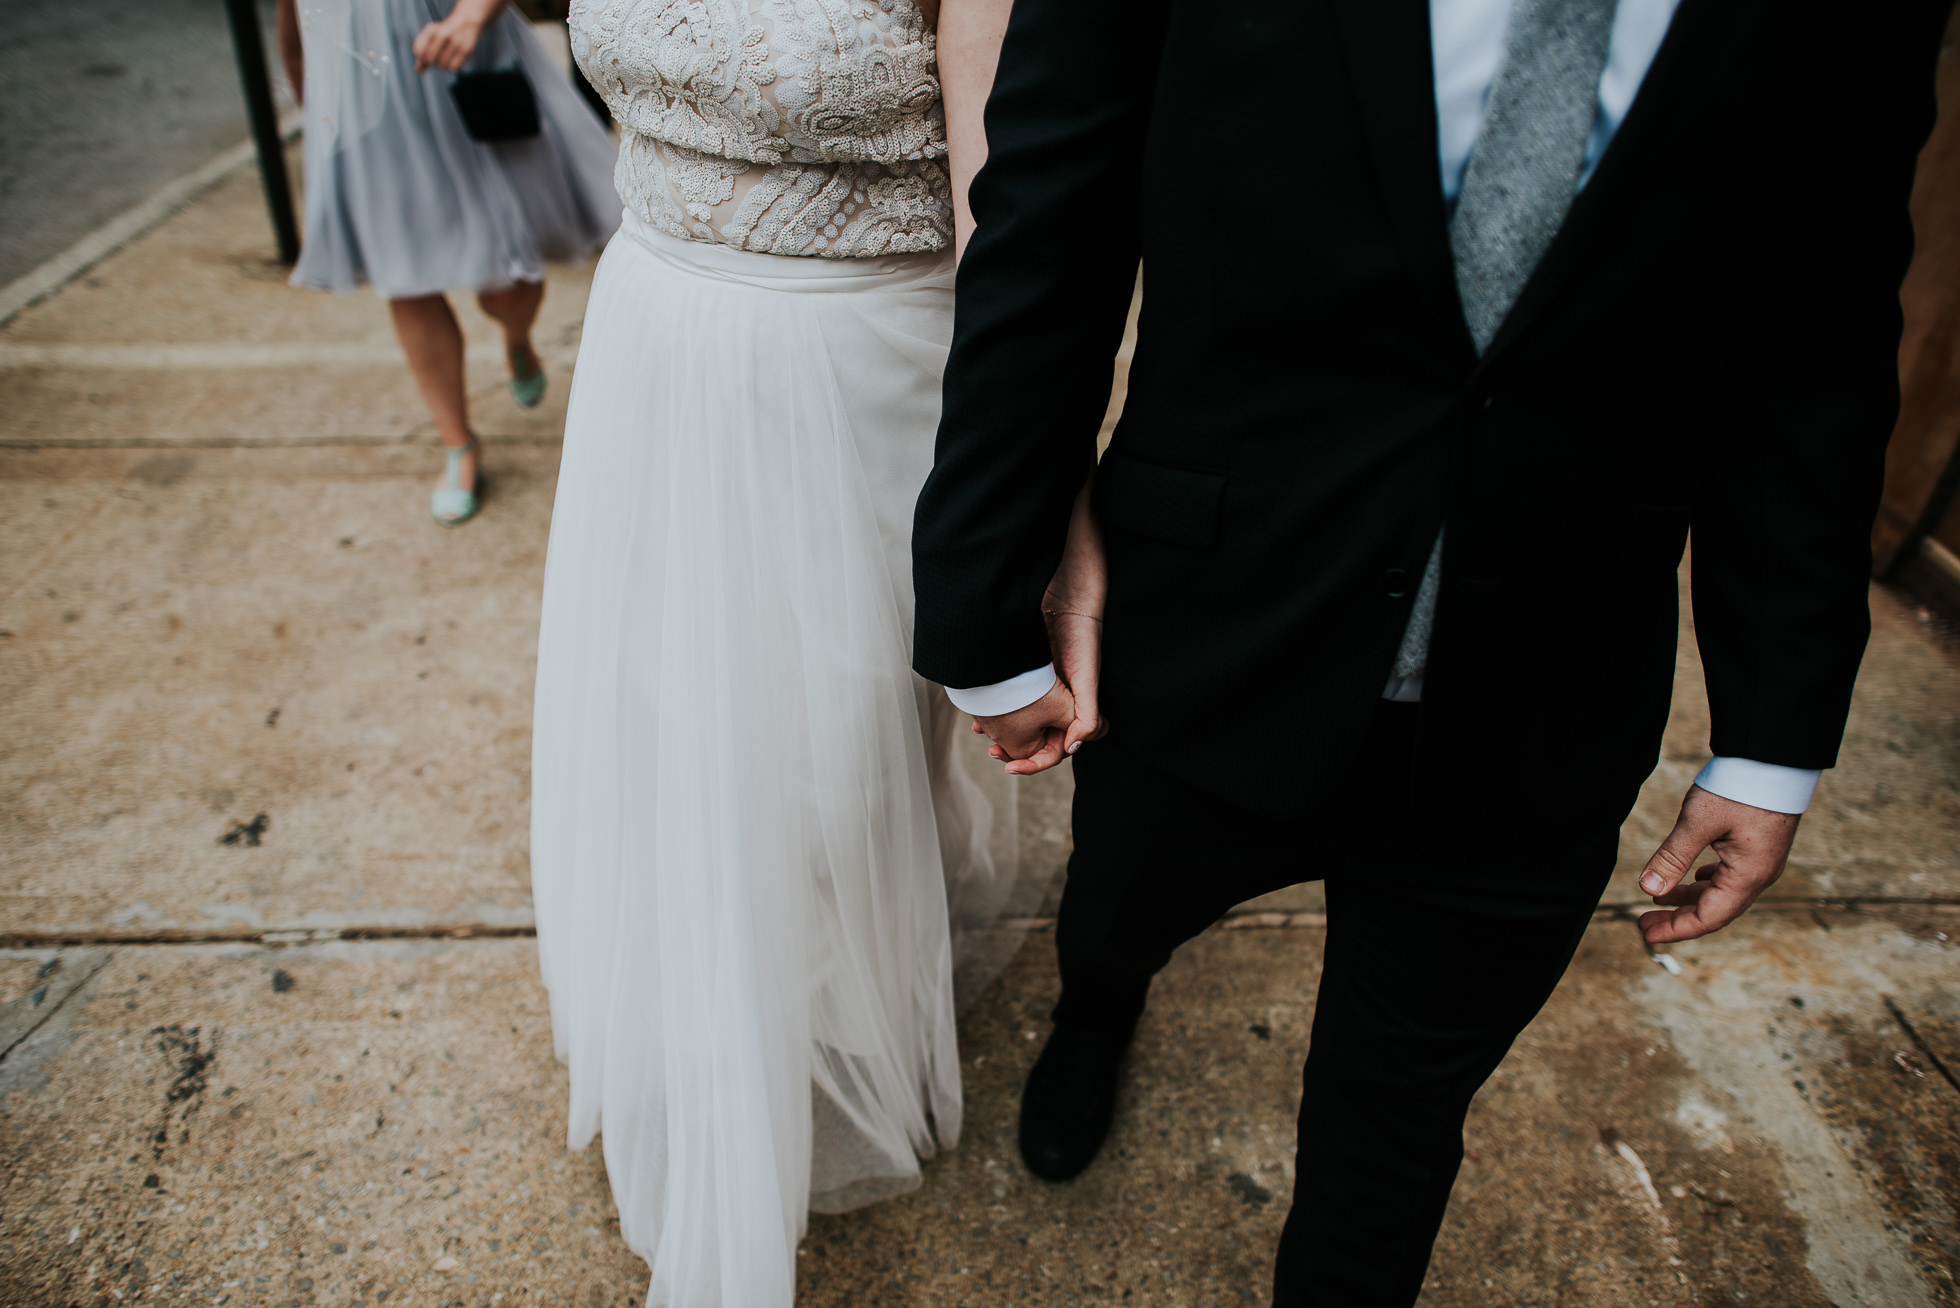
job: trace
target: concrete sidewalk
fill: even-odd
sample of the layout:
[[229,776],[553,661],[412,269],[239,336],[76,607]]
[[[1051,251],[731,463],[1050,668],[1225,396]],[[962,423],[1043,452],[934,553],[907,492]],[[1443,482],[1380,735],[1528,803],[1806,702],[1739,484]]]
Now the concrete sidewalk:
[[[424,506],[439,458],[378,302],[291,292],[268,262],[256,180],[246,171],[0,333],[0,1132],[0,1303],[638,1304],[645,1268],[621,1246],[599,1156],[564,1152],[564,1095],[535,966],[526,849],[530,692],[540,576],[564,404],[588,273],[555,268],[541,337],[552,379],[544,408],[521,413],[505,398],[495,347],[472,353],[471,376],[493,489],[482,519],[457,532],[430,523]],[[1427,1305],[1960,1305],[1960,650],[1921,615],[1875,589],[1875,632],[1840,769],[1827,776],[1788,877],[1740,927],[1656,961],[1631,926],[1632,873],[1663,832],[1706,747],[1699,667],[1686,629],[1665,758],[1623,840],[1623,866],[1566,982],[1476,1103],[1462,1176],[1423,1301]],[[815,1218],[801,1258],[803,1305],[1260,1305],[1291,1179],[1293,1120],[1325,922],[1317,889],[1305,886],[1248,906],[1178,956],[1152,998],[1106,1155],[1075,1185],[1051,1188],[1027,1176],[1012,1147],[1015,1103],[1054,998],[1052,936],[1040,927],[962,1027],[968,1132],[914,1195],[842,1218]],[[1068,778],[1053,773],[1024,786],[1024,856],[1058,869],[1066,854]],[[1492,767],[1526,767],[1494,741]],[[470,308],[471,340],[496,339]]]

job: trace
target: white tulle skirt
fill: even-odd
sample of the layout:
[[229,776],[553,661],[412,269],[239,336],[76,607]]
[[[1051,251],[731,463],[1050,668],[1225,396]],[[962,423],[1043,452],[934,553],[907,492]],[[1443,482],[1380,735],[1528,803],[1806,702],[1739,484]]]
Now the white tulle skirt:
[[[932,255],[848,261],[770,256],[666,238],[628,216],[597,270],[573,386],[546,573],[536,696],[532,851],[539,944],[558,1053],[571,1069],[570,1145],[581,1148],[599,1131],[626,1241],[652,1265],[650,1304],[665,1308],[781,1308],[794,1300],[795,1249],[809,1209],[839,1211],[915,1187],[922,1160],[956,1143],[963,1115],[954,1025],[956,937],[1040,891],[1015,878],[1012,797],[940,691],[911,673],[909,536],[914,500],[929,467],[951,321],[952,261]],[[1001,933],[977,930],[961,977],[977,985],[1002,961]]]

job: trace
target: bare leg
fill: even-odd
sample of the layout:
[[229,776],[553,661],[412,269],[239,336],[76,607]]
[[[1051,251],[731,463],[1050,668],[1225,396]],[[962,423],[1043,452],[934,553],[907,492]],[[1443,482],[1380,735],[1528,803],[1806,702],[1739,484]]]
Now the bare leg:
[[537,372],[540,365],[531,340],[531,334],[544,294],[544,282],[515,282],[509,286],[480,291],[477,298],[481,309],[503,328],[506,353],[513,377],[525,377]]
[[[423,399],[436,424],[443,445],[457,447],[471,446],[474,438],[469,428],[464,380],[464,341],[458,321],[444,295],[437,294],[389,301],[394,326]],[[473,448],[462,460],[461,481],[466,488],[475,486],[476,458]]]

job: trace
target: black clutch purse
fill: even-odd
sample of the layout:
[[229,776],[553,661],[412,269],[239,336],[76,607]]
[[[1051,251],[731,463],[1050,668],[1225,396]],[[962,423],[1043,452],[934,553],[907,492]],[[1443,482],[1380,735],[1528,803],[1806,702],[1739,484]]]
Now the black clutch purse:
[[533,89],[522,71],[515,67],[485,71],[466,71],[456,74],[451,85],[451,91],[467,130],[473,139],[486,142],[517,140],[536,136],[540,129],[539,113]]

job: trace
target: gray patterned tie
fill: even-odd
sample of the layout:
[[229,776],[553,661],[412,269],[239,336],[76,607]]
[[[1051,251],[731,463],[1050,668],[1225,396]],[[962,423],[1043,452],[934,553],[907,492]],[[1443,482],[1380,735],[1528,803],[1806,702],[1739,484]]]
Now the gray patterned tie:
[[[1605,67],[1617,0],[1516,0],[1507,34],[1504,62],[1495,80],[1449,227],[1456,279],[1465,319],[1479,354],[1487,349],[1562,224],[1574,198],[1595,118],[1599,83]],[[1440,532],[1424,573],[1393,670],[1397,677],[1420,677],[1425,667],[1439,585],[1443,539]]]

